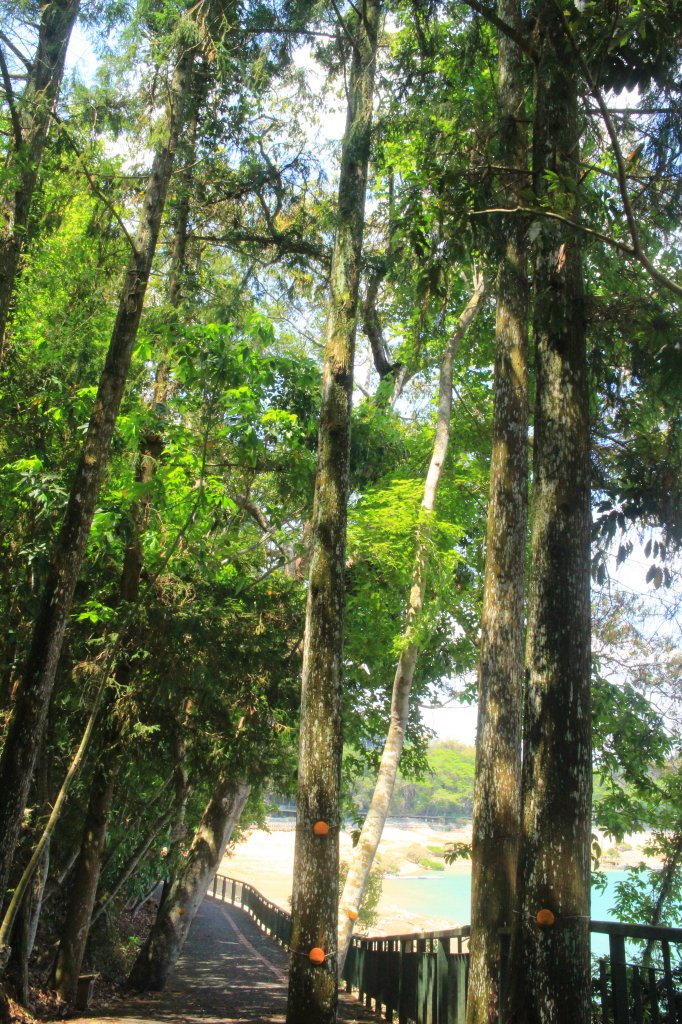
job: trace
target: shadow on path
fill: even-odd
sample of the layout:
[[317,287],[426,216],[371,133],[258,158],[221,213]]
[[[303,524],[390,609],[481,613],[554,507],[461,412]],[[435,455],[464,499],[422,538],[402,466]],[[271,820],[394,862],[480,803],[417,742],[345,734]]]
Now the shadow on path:
[[[130,997],[97,1010],[89,1017],[78,1018],[80,1024],[90,1021],[119,1024],[220,1024],[245,1024],[256,1021],[265,1024],[284,1024],[286,1009],[288,954],[272,939],[263,933],[245,911],[207,896],[195,917],[181,957],[172,973],[165,991]],[[377,1021],[377,1016],[369,1013],[352,997],[340,995],[338,1020],[346,1023]]]

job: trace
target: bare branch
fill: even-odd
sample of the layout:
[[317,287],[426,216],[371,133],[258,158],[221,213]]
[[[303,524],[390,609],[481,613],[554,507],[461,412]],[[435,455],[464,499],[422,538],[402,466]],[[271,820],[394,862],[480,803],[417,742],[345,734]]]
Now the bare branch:
[[590,70],[589,66],[576,41],[570,26],[562,9],[557,0],[553,0],[554,7],[560,17],[566,38],[580,67],[591,94],[597,105],[608,134],[616,161],[617,179],[625,216],[632,242],[632,254],[656,282],[682,296],[682,288],[655,268],[648,256],[641,242],[637,223],[632,206],[628,189],[626,163],[611,114],[600,89]]
[[548,209],[519,206],[510,208],[500,207],[472,211],[470,216],[475,216],[493,214],[514,214],[529,215],[558,221],[602,242],[641,264],[653,280],[662,286],[678,295],[682,295],[682,285],[678,284],[660,271],[639,251],[633,246],[626,244],[603,233]]
[[14,133],[16,148],[20,147],[23,139],[21,127],[21,122],[16,108],[14,94],[8,69],[2,49],[0,47],[0,68]]
[[29,60],[4,33],[0,31],[0,39],[7,47],[20,61],[26,68],[30,72],[33,66]]

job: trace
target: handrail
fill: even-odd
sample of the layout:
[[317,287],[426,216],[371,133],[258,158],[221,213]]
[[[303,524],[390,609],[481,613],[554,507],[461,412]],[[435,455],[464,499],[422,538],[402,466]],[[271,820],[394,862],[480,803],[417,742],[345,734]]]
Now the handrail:
[[[468,953],[464,948],[470,933],[470,925],[450,929],[390,936],[353,937],[342,976],[348,991],[356,991],[360,1001],[388,1020],[412,1021],[416,1024],[464,1024],[466,1013],[466,989],[468,977]],[[629,1024],[647,1019],[665,1021],[669,1024],[682,1024],[682,1016],[677,1005],[682,989],[682,968],[672,965],[670,946],[682,943],[682,929],[604,921],[590,921],[590,932],[609,935],[610,956],[599,958],[597,975],[593,978],[595,1019],[604,1024]],[[291,937],[291,915],[247,883],[217,874],[209,891],[215,897],[241,907],[249,913],[260,928],[287,948]],[[645,965],[630,963],[626,957],[626,940],[647,940],[660,943],[660,962]]]
[[611,935],[621,935],[626,938],[659,941],[663,940],[675,943],[682,943],[682,928],[632,924],[619,922],[590,920],[590,932]]

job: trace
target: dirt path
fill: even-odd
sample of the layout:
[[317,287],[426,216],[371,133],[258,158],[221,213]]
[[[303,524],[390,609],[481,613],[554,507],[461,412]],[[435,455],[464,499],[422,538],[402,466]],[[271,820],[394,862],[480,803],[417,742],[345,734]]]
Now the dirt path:
[[[92,1016],[79,1018],[73,1024],[108,1021],[112,1024],[196,1024],[245,1024],[257,1021],[266,1024],[281,1024],[285,1021],[287,954],[278,944],[262,933],[245,911],[207,896],[193,923],[183,952],[164,992],[129,998],[98,1010]],[[366,1013],[356,1000],[342,995],[338,1019],[347,1023],[377,1021],[377,1016]]]

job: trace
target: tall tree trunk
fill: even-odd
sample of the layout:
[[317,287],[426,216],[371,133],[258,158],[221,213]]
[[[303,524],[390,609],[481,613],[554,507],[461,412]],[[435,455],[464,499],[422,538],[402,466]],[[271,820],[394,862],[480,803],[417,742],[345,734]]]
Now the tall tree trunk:
[[[6,328],[22,253],[25,246],[31,206],[51,119],[56,103],[63,76],[66,53],[80,5],[80,0],[41,0],[38,45],[21,98],[11,100],[16,111],[12,121],[14,139],[6,170],[15,186],[10,200],[2,204],[0,240],[0,362],[4,354]],[[12,88],[7,80],[5,88]]]
[[[91,788],[81,850],[74,884],[71,891],[52,982],[61,997],[70,1002],[74,999],[93,915],[119,761],[117,755],[98,759]],[[154,429],[148,429],[141,438],[136,480],[143,490],[143,497],[132,505],[130,520],[130,535],[125,550],[119,590],[121,600],[130,603],[138,601],[143,563],[142,537],[147,525],[150,501],[148,489],[152,482],[163,447],[163,437]],[[186,137],[178,142],[178,150],[183,156],[180,197],[175,211],[174,240],[168,287],[168,302],[174,309],[180,302],[180,282],[184,268],[192,170],[196,152],[197,106],[193,102]],[[154,407],[166,401],[169,385],[166,352],[160,353],[153,396]],[[120,724],[112,718],[105,736],[105,749],[110,752],[117,747],[120,736]],[[117,668],[116,678],[120,687],[128,684],[131,669],[125,658]],[[186,773],[179,763],[175,771],[182,773],[186,788]]]
[[462,316],[457,330],[447,344],[440,370],[439,401],[433,450],[425,482],[417,533],[412,581],[401,645],[401,651],[393,683],[390,722],[371,802],[351,862],[341,898],[341,906],[338,930],[338,972],[341,977],[352,934],[353,928],[386,821],[390,802],[393,793],[409,715],[409,700],[419,648],[414,639],[414,630],[423,605],[426,587],[435,502],[448,448],[452,407],[454,359],[461,340],[481,305],[485,289],[484,279],[480,277],[476,280],[475,291]]
[[[111,729],[106,729],[104,735],[101,750],[90,786],[89,799],[80,854],[77,862],[65,920],[60,933],[60,943],[53,975],[53,985],[61,997],[71,1003],[75,1000],[78,980],[89,932],[92,913],[97,889],[110,809],[112,803],[120,754],[113,753],[109,742]],[[118,729],[114,724],[114,744],[118,739]]]
[[40,745],[65,630],[88,539],[103,474],[132,355],[158,235],[191,76],[192,55],[188,52],[179,60],[173,80],[164,141],[155,154],[141,218],[98,391],[62,525],[51,559],[51,565],[34,628],[31,645],[22,677],[17,685],[15,700],[0,761],[0,900],[4,894],[37,751]]
[[[529,299],[526,232],[527,226],[519,217],[509,217],[503,225],[504,243],[497,276],[496,351],[494,374],[494,409],[484,593],[481,626],[478,689],[478,718],[472,840],[472,883],[470,967],[467,995],[467,1024],[496,1024],[499,1012],[500,928],[511,927],[515,893],[520,822],[522,685],[524,661],[524,590],[528,481],[528,387],[527,376]],[[525,172],[528,165],[527,139],[523,121],[525,91],[520,50],[504,34],[499,37],[499,163]],[[501,19],[519,29],[521,18],[519,0],[498,0],[498,13]],[[528,180],[522,172],[503,183],[503,199],[513,206]]]
[[[588,402],[581,240],[579,233],[545,220],[540,224],[535,263],[534,325],[536,352],[536,394],[533,508],[528,614],[519,898],[512,939],[511,994],[510,1017],[515,1024],[588,1024],[591,1006],[589,937],[591,802],[590,627],[590,487]],[[537,2],[537,50],[533,169],[538,200],[546,196],[546,171],[569,180],[564,202],[573,202],[572,219],[580,217],[574,183],[581,131],[574,62],[562,35],[561,8],[551,0]]]
[[[345,555],[352,387],[360,270],[380,7],[380,0],[361,0],[347,24],[353,40],[346,125],[342,148],[335,241],[332,260],[312,532],[312,549],[306,617],[303,667],[296,835],[287,1024],[330,1024],[335,1021],[338,996],[335,950],[338,918],[339,814],[342,737],[342,676]],[[325,837],[313,834],[313,826],[318,820],[328,823],[330,831]],[[312,948],[325,950],[325,961],[315,965],[308,957]]]
[[130,987],[137,990],[160,990],[164,988],[170,971],[178,958],[194,917],[219,866],[232,832],[239,819],[250,793],[250,787],[246,782],[225,776],[219,782],[206,808],[194,838],[185,864],[173,882],[167,896],[159,910],[156,921],[133,966],[129,980]]

